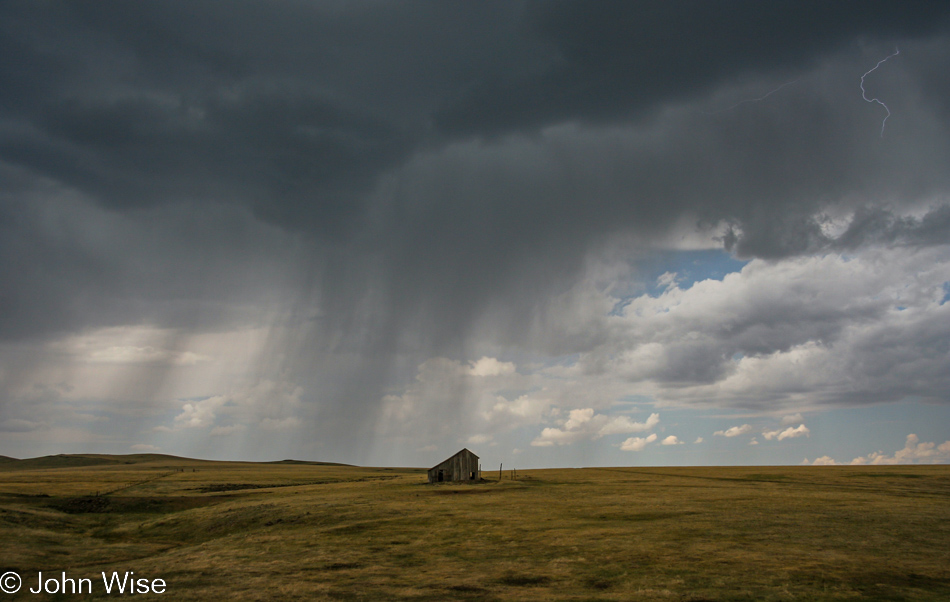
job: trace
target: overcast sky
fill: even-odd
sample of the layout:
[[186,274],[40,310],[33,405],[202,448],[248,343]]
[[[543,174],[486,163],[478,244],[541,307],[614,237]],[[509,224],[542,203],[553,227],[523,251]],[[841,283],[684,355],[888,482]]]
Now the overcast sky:
[[540,466],[950,462],[950,4],[943,2],[666,2],[100,1],[56,2],[13,0],[0,3],[0,454],[21,457],[58,453],[151,451],[204,458],[260,460],[291,458],[383,465],[430,466],[466,446],[487,466]]

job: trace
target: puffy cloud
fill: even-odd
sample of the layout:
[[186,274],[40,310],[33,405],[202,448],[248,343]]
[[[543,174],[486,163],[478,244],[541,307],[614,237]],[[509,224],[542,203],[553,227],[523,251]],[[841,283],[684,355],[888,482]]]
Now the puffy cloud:
[[817,466],[832,465],[836,465],[838,463],[834,459],[826,455],[815,459],[811,464]]
[[646,431],[656,426],[660,422],[659,413],[652,413],[645,422],[635,422],[625,415],[611,417],[603,414],[595,414],[594,410],[590,408],[571,410],[568,418],[560,429],[551,427],[543,429],[540,435],[531,444],[535,446],[548,446],[552,444],[568,444],[585,439],[598,439],[604,436],[616,434],[625,434]]
[[677,445],[685,443],[679,440],[676,436],[670,435],[665,438],[661,441],[661,445]]
[[950,440],[938,445],[932,442],[921,442],[916,434],[909,434],[906,439],[904,448],[889,456],[880,451],[874,452],[864,457],[859,457],[852,460],[851,464],[870,464],[874,465],[887,464],[930,464],[950,462]]
[[748,445],[752,446],[759,445],[759,443],[755,437],[752,437],[748,444]]
[[527,425],[540,425],[555,404],[555,396],[545,389],[536,375],[519,374],[515,363],[484,356],[478,360],[466,362],[440,357],[431,358],[419,363],[414,380],[399,393],[383,396],[377,415],[377,432],[401,436],[419,432],[436,430],[438,425],[450,422],[471,425],[470,437],[491,430],[502,432]]
[[[267,380],[263,380],[253,385],[238,388],[228,394],[212,396],[200,400],[183,403],[179,414],[175,416],[173,430],[214,427],[213,435],[225,435],[237,432],[247,426],[261,427],[265,430],[287,430],[297,428],[301,423],[300,418],[294,414],[300,409],[303,392],[302,388],[292,383]],[[222,415],[234,423],[230,425],[216,425],[217,419]]]
[[515,364],[511,362],[501,362],[495,358],[483,357],[476,361],[472,361],[466,371],[466,373],[475,376],[497,376],[511,374],[515,372],[516,368]]
[[781,422],[782,425],[788,425],[793,424],[797,422],[801,422],[803,419],[802,415],[799,412],[794,414],[788,415],[782,417]]
[[744,425],[731,427],[728,429],[714,432],[714,435],[729,437],[735,437],[749,432],[752,430],[752,426],[748,424],[742,424]]
[[182,405],[181,413],[175,417],[175,426],[183,428],[199,428],[209,426],[214,423],[216,416],[216,411],[222,406],[230,400],[227,396],[219,395],[195,402],[186,403]]
[[[885,454],[881,451],[873,452],[865,456],[859,456],[850,461],[850,465],[885,465],[908,464],[927,464],[946,463],[950,462],[950,440],[938,445],[932,442],[921,442],[916,434],[909,434],[906,438],[904,448],[897,451],[892,455]],[[821,464],[830,465],[839,463],[829,456],[823,456],[814,461],[814,465]]]
[[655,427],[660,422],[659,413],[651,413],[645,422],[634,422],[628,416],[622,415],[611,418],[598,430],[598,435],[601,436],[615,434],[622,434],[640,432],[649,430]]
[[538,447],[549,446],[553,444],[569,444],[592,436],[591,422],[594,417],[594,410],[590,408],[574,409],[570,411],[569,416],[561,428],[544,428],[541,433],[530,445]]
[[657,434],[652,434],[646,437],[632,437],[627,439],[621,444],[620,449],[624,451],[641,451],[649,444],[657,440]]
[[699,444],[704,442],[704,441],[703,437],[697,437],[695,441],[694,440],[694,444]]
[[801,424],[797,427],[789,427],[783,430],[765,431],[762,433],[766,440],[776,439],[779,441],[789,438],[793,438],[803,436],[810,437],[810,430],[803,424]]
[[659,288],[665,289],[669,289],[675,286],[676,282],[677,274],[670,272],[666,272],[657,277],[656,283]]
[[[605,316],[609,337],[578,356],[577,369],[590,377],[625,382],[666,402],[678,404],[705,404],[773,410],[787,407],[816,409],[827,404],[845,405],[898,400],[912,394],[934,402],[949,401],[943,391],[950,390],[950,356],[940,350],[943,341],[950,336],[950,304],[944,302],[944,283],[950,280],[950,249],[934,247],[920,250],[876,248],[851,257],[833,254],[771,262],[755,261],[719,280],[702,280],[684,288],[672,287],[655,296],[641,295],[625,302],[620,315]],[[784,424],[800,423],[798,412],[789,414]]]
[[575,409],[570,411],[568,420],[564,423],[564,429],[569,431],[578,429],[584,425],[589,424],[594,415],[594,410],[590,408],[586,408],[584,409]]
[[[416,377],[401,393],[384,396],[377,422],[378,431],[387,436],[412,437],[414,433],[436,431],[445,423],[464,425],[456,437],[472,443],[494,441],[519,428],[534,427],[540,431],[531,443],[535,447],[570,444],[583,440],[594,440],[606,436],[647,431],[659,424],[660,414],[653,412],[640,422],[626,414],[609,415],[599,410],[611,407],[627,388],[623,383],[599,383],[561,366],[530,366],[519,370],[515,363],[484,356],[479,360],[466,362],[444,358],[430,358],[418,365]],[[579,396],[595,405],[579,408],[570,406]]]
[[524,424],[537,424],[541,422],[546,414],[552,409],[553,403],[546,390],[533,393],[521,395],[510,401],[500,396],[495,397],[490,408],[482,413],[483,417],[490,423],[515,425]]
[[[802,349],[825,356],[829,345],[837,341],[836,354],[845,351],[862,354],[872,351],[855,339],[870,335],[877,329],[867,329],[869,319],[877,320],[877,327],[884,329],[889,322],[904,322],[913,318],[894,309],[897,305],[919,307],[921,317],[929,313],[933,319],[941,310],[934,300],[942,281],[950,275],[950,263],[945,252],[932,252],[930,264],[915,254],[869,254],[858,259],[830,255],[768,265],[752,262],[739,273],[730,275],[722,280],[698,283],[678,302],[671,318],[691,326],[731,358],[737,352],[744,356],[724,373],[723,390],[728,393],[731,384],[739,385],[746,375],[745,366],[754,367],[761,378],[778,376],[768,367],[775,360],[776,368],[793,369],[793,362],[808,358],[794,355]],[[701,295],[709,304],[704,309],[694,303],[693,295]],[[832,283],[848,280],[845,292]],[[780,387],[787,387],[788,377],[774,382]],[[905,282],[907,273],[915,273],[914,283]],[[827,371],[814,373],[825,379]],[[888,265],[892,260],[904,266]]]

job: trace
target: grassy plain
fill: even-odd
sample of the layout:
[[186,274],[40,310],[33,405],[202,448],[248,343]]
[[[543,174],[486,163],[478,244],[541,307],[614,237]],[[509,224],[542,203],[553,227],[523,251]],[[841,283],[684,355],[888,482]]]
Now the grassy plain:
[[426,485],[424,470],[290,463],[223,463],[150,455],[130,456],[64,456],[0,463],[0,572],[15,570],[25,578],[20,594],[0,598],[39,600],[59,597],[25,592],[36,584],[36,574],[93,578],[93,594],[83,599],[107,598],[99,571],[134,571],[137,577],[162,578],[169,584],[165,595],[137,595],[138,599],[213,600],[690,600],[950,600],[950,466],[671,468],[599,468],[519,471],[519,480],[460,485]]

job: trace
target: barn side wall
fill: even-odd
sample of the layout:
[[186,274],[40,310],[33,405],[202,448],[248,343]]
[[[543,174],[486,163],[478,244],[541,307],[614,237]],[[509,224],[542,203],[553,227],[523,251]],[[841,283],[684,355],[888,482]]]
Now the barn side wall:
[[476,480],[478,477],[478,457],[470,452],[467,453],[459,453],[436,466],[428,470],[428,479],[430,483],[438,482],[438,474],[439,470],[443,470],[443,477],[445,482],[470,480],[472,474],[474,473]]

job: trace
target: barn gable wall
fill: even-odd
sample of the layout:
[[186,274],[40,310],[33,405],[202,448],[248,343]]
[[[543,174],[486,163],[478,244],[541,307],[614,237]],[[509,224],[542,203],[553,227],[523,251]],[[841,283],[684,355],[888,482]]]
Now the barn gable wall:
[[428,479],[430,483],[439,482],[439,471],[442,471],[443,481],[447,482],[454,481],[462,481],[479,479],[478,466],[479,457],[467,449],[464,449],[432,468],[428,469]]

